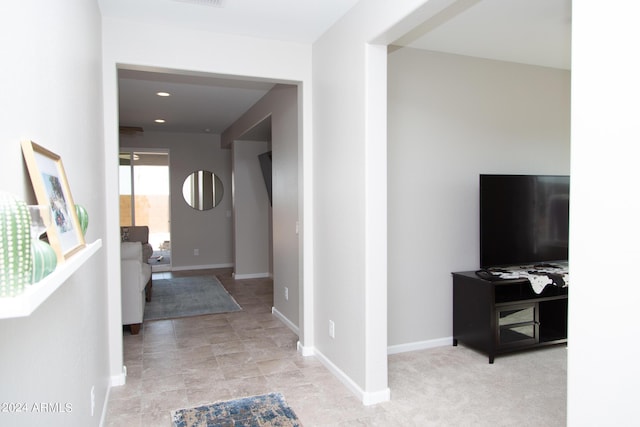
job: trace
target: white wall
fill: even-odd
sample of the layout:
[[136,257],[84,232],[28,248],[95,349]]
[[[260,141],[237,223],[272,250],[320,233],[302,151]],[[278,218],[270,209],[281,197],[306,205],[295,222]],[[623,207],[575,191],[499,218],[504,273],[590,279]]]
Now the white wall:
[[[300,327],[301,294],[302,295],[299,263],[301,258],[299,239],[299,206],[300,198],[298,194],[301,189],[299,178],[299,127],[298,88],[294,86],[276,86],[264,100],[272,104],[273,200],[273,242],[274,264],[274,308],[289,321],[289,325]],[[285,300],[285,286],[288,290],[288,298]]]
[[478,175],[483,173],[544,174],[569,174],[570,152],[570,71],[546,68],[403,48],[388,54],[388,108],[389,274],[388,287],[389,344],[393,352],[451,343],[452,313],[451,272],[479,269]]
[[[75,202],[86,206],[90,219],[86,239],[90,242],[105,238],[104,193],[101,81],[101,26],[99,10],[95,1],[75,0],[52,2],[27,0],[0,3],[0,41],[3,65],[0,69],[0,112],[2,119],[0,130],[0,144],[3,154],[0,160],[0,189],[10,192],[30,203],[36,202],[18,143],[24,138],[31,139],[61,156]],[[0,402],[52,403],[70,404],[72,411],[65,413],[0,413],[0,424],[15,426],[65,426],[72,425],[99,426],[110,378],[108,364],[109,352],[107,336],[107,275],[103,247],[56,291],[30,317],[0,321]],[[91,417],[90,392],[94,385],[96,399],[95,415]]]
[[[367,404],[390,398],[387,383],[387,308],[386,180],[386,51],[384,34],[425,1],[394,1],[371,0],[360,2],[313,45],[313,120],[314,142],[313,150],[314,210],[314,304],[315,352]],[[329,321],[335,322],[335,338],[328,337]],[[367,45],[374,40],[380,40],[380,46]]]
[[[640,63],[635,52],[640,30],[636,22],[640,7],[637,3],[617,0],[605,2],[573,1],[572,68],[571,224],[570,251],[572,288],[569,300],[568,391],[568,426],[630,425],[637,422],[637,386],[640,381],[640,348],[637,344],[637,317],[640,289],[634,274],[640,257],[638,220],[640,216],[638,165],[638,142],[640,138],[637,101],[640,97]],[[593,32],[594,22],[598,24],[599,31]]]
[[[227,267],[233,265],[232,205],[231,196],[232,192],[231,177],[231,149],[220,149],[220,135],[210,134],[155,132],[145,132],[140,135],[120,135],[120,146],[124,148],[160,148],[169,150],[171,199],[170,203],[171,237],[171,257],[173,269],[191,269]],[[223,199],[215,208],[205,211],[197,211],[186,204],[182,195],[182,186],[185,178],[197,170],[209,170],[221,179],[223,186]],[[199,256],[194,255],[194,249],[199,249]]]
[[[266,79],[272,81],[301,82],[302,121],[305,125],[300,139],[302,146],[311,146],[311,49],[309,45],[218,34],[211,32],[190,30],[183,27],[174,27],[169,24],[156,25],[122,20],[103,19],[103,95],[105,111],[105,151],[107,159],[115,158],[118,148],[117,68],[120,63],[141,66],[147,69],[159,68],[173,72],[184,71],[216,75]],[[114,276],[109,279],[109,288],[115,292],[109,297],[109,309],[114,321],[110,322],[111,358],[111,372],[115,375],[122,370],[122,354],[117,349],[122,337],[119,321],[114,320],[119,317],[119,278]],[[119,219],[116,203],[118,196],[116,163],[109,160],[106,164],[106,199],[114,205],[106,211],[107,229],[117,231]],[[111,244],[106,257],[109,271],[119,272],[119,259],[118,232],[108,234]],[[311,223],[303,221],[302,226],[308,239],[304,241],[305,254],[311,256],[313,251]],[[305,286],[312,287],[312,268],[310,260],[305,260]],[[311,194],[311,179],[304,182],[305,190]],[[310,163],[310,147],[306,152],[305,162]],[[306,201],[304,212],[310,212],[310,201]],[[309,340],[312,334],[306,334]]]
[[[280,84],[276,86],[253,106],[222,134],[223,145],[238,138],[266,117],[271,121],[271,146],[273,163],[272,190],[273,195],[272,222],[272,239],[274,294],[274,308],[276,313],[283,318],[292,329],[299,332],[299,317],[302,292],[300,288],[302,281],[299,276],[300,248],[296,224],[298,220],[300,182],[298,163],[299,128],[298,87]],[[288,299],[285,298],[285,286],[288,290]]]
[[269,151],[269,144],[265,141],[234,141],[232,145],[233,193],[234,243],[234,277],[239,279],[246,278],[270,277],[270,214],[269,200],[259,162],[258,155]]

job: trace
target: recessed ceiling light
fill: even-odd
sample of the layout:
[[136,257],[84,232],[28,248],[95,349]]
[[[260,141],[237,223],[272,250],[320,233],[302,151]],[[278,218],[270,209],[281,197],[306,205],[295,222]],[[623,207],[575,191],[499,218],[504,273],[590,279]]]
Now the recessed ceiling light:
[[165,120],[163,119],[155,119],[154,121],[157,123],[165,123]]
[[161,91],[156,93],[157,95],[163,97],[167,97],[171,95],[170,93]]

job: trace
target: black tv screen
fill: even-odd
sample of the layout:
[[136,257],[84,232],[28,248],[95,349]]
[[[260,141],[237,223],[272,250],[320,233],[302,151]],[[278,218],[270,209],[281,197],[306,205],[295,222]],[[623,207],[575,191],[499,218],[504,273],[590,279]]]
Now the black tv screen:
[[569,222],[569,176],[533,175],[480,175],[480,264],[481,268],[568,260]]

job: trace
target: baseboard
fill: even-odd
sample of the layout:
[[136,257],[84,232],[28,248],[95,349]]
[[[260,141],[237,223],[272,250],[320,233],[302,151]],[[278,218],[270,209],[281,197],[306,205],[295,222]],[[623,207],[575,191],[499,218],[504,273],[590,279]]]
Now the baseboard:
[[226,263],[224,264],[210,264],[206,265],[184,266],[173,266],[171,267],[171,271],[180,271],[195,270],[208,269],[212,269],[227,268],[232,267],[235,265],[232,263]]
[[101,415],[99,425],[101,427],[105,426],[105,424],[108,408],[108,404],[110,396],[110,392],[112,387],[110,384],[107,388],[107,389]]
[[453,345],[453,337],[445,337],[436,339],[397,345],[392,346],[388,346],[387,350],[387,354],[396,354],[414,351],[434,348]]
[[124,365],[120,374],[111,376],[109,379],[109,383],[107,389],[103,405],[101,417],[99,424],[100,427],[104,426],[106,418],[110,396],[110,392],[113,387],[125,385],[126,381],[127,369]]
[[245,274],[239,274],[233,273],[233,278],[237,280],[249,279],[262,278],[269,278],[272,274],[268,272],[265,273],[261,273]]
[[126,381],[126,368],[127,367],[123,366],[123,371],[121,374],[115,375],[110,377],[110,387],[120,386],[125,385]]
[[353,393],[360,399],[363,404],[368,406],[384,402],[390,400],[390,390],[388,387],[383,390],[372,392],[367,392],[363,390],[348,376],[320,352],[314,349],[314,354],[327,369],[335,376]]
[[386,402],[390,400],[390,388],[387,387],[383,390],[376,392],[366,392],[362,399],[363,405],[368,406],[374,405],[380,403]]
[[[313,347],[305,347],[298,341],[297,346],[298,352],[305,357],[312,356],[316,356],[321,363],[349,389],[353,393],[360,399],[363,404],[367,406],[389,401],[391,397],[389,388],[375,392],[367,392],[363,390],[354,382],[341,370],[319,351]],[[453,337],[446,337],[437,339],[391,346],[387,348],[387,354],[395,354],[453,345]]]
[[308,357],[313,356],[315,355],[315,351],[313,347],[305,346],[302,345],[300,341],[298,341],[297,344],[297,351],[304,357]]
[[274,307],[272,307],[272,314],[282,322],[293,332],[298,336],[299,336],[299,328],[294,324],[285,316]]

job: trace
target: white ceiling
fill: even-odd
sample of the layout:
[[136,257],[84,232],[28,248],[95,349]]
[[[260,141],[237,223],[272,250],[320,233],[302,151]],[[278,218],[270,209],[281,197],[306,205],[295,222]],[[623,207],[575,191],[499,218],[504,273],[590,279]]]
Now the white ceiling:
[[[273,83],[203,76],[170,74],[159,72],[121,69],[118,73],[119,105],[120,126],[141,127],[146,131],[190,132],[220,134],[239,117],[268,92],[273,87]],[[157,96],[157,92],[166,92],[171,95],[167,97]],[[165,119],[166,123],[158,124],[153,121],[157,119]]]
[[[396,45],[570,70],[571,0],[458,0],[394,43]],[[169,24],[218,32],[304,43],[312,43],[359,0],[98,0],[104,17]],[[197,75],[179,75],[137,70],[121,70],[119,76],[120,118],[121,125],[142,127],[146,130],[202,132],[220,133],[266,93],[272,87],[272,83],[227,79]],[[154,94],[161,90],[171,93],[171,97],[161,98]],[[168,121],[160,126],[152,121],[158,117]]]
[[336,21],[358,2],[358,0],[98,0],[103,16],[141,22],[162,23],[215,32],[306,43],[312,43]]
[[428,20],[419,27],[396,43],[403,46],[491,59],[564,69],[570,69],[571,44],[571,0],[460,0]]

